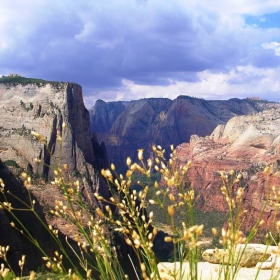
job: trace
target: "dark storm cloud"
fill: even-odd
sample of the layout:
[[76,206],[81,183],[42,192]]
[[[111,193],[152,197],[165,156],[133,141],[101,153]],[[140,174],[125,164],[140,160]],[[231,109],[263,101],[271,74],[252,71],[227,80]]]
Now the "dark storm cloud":
[[[72,79],[77,82],[97,88],[121,86],[121,79],[128,79],[141,84],[157,84],[166,85],[171,82],[168,73],[172,73],[172,79],[176,79],[176,72],[181,80],[181,73],[186,72],[185,77],[194,76],[187,72],[196,72],[214,68],[221,68],[233,56],[229,54],[230,48],[223,54],[221,53],[222,43],[213,49],[214,39],[209,40],[209,33],[215,31],[212,20],[210,25],[208,19],[202,18],[195,21],[188,12],[175,5],[166,4],[149,10],[147,6],[133,8],[130,16],[128,9],[117,10],[117,5],[101,12],[97,11],[92,7],[92,16],[86,15],[85,19],[72,11],[51,10],[45,14],[46,20],[40,20],[35,30],[26,40],[22,40],[22,48],[18,54],[11,52],[3,62],[12,68],[20,64],[18,71],[29,72],[31,68],[35,68],[33,74],[43,76],[50,79],[67,80]],[[14,60],[11,64],[12,56]]]
[[[23,2],[16,10],[9,0],[2,0],[0,14],[0,73],[18,72],[24,75],[52,80],[77,82],[84,86],[84,95],[106,95],[120,96],[125,89],[125,81],[130,81],[129,86],[138,85],[167,87],[182,83],[199,85],[192,90],[198,90],[200,82],[201,91],[208,91],[207,83],[227,81],[231,84],[240,84],[264,76],[259,74],[249,75],[236,71],[236,67],[250,65],[261,69],[267,67],[279,69],[279,58],[273,49],[263,49],[262,44],[280,40],[280,31],[275,28],[267,31],[248,24],[239,14],[230,14],[229,8],[214,1],[217,11],[212,9],[212,5],[197,1],[197,6],[191,1],[176,0],[168,1],[121,0],[87,1],[83,0],[72,2],[62,0],[53,5],[49,0]],[[240,10],[244,3],[236,1],[236,11]],[[211,72],[214,78],[200,76],[205,70],[210,76]],[[248,14],[249,5],[244,11]],[[257,11],[258,16],[262,13]]]

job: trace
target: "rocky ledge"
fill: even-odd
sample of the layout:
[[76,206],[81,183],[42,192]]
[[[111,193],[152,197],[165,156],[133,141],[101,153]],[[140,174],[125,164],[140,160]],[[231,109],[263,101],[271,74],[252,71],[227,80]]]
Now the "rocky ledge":
[[[250,280],[259,279],[264,280],[275,279],[279,279],[280,273],[280,258],[278,248],[277,246],[268,246],[260,244],[249,244],[245,245],[241,244],[236,247],[235,256],[240,256],[233,259],[233,266],[229,266],[229,268],[237,269],[237,273],[236,280]],[[208,262],[198,262],[198,279],[209,280],[218,279],[222,280],[227,267],[228,259],[228,254],[227,250],[217,249],[209,249],[203,252],[202,257]],[[162,280],[170,280],[179,279],[184,280],[189,279],[189,262],[182,263],[181,276],[179,270],[180,266],[180,262],[172,263],[163,262],[158,264],[158,267]]]

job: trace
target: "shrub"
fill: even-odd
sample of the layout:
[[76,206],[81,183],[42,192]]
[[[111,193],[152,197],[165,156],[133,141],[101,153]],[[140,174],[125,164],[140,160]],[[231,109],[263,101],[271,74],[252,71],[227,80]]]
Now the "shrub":
[[5,163],[5,165],[9,167],[21,168],[20,167],[14,160],[7,160],[3,162]]

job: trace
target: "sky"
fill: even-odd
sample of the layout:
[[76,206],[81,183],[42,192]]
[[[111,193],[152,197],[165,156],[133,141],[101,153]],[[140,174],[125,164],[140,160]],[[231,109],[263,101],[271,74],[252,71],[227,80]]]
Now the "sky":
[[133,100],[152,97],[164,97],[173,99],[182,94],[207,99],[220,99],[258,97],[273,101],[280,101],[280,1],[270,0],[89,0],[67,0],[0,0],[0,75],[7,75],[11,73],[18,73],[25,77],[39,78],[54,81],[74,82],[82,85],[85,105],[90,109],[98,98],[107,101]]

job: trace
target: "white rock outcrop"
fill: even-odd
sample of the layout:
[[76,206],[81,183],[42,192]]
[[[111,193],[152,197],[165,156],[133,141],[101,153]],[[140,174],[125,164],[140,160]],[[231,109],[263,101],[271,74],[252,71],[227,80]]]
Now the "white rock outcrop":
[[[233,259],[234,264],[229,266],[229,258],[227,250],[219,249],[208,249],[203,252],[202,256],[206,262],[199,262],[197,266],[198,274],[198,279],[209,280],[217,279],[221,280],[225,279],[225,275],[228,267],[229,268],[228,272],[232,272],[236,270],[237,272],[235,280],[252,280],[258,279],[263,280],[276,279],[280,279],[280,259],[278,246],[269,246],[261,244],[240,244],[236,246],[235,253],[240,256]],[[163,262],[158,264],[158,269],[162,280],[178,280],[176,279],[185,280],[190,279],[190,271],[188,262],[184,262],[180,265],[179,261],[175,263]]]
[[[12,83],[0,83],[0,157],[2,161],[12,160],[22,167],[31,169],[36,173],[47,178],[52,175],[51,170],[55,166],[57,161],[61,159],[62,163],[67,163],[70,171],[76,171],[82,174],[88,173],[90,168],[93,172],[92,166],[94,159],[94,155],[90,137],[90,122],[88,110],[84,106],[81,86],[73,83],[47,83],[26,84]],[[36,131],[45,137],[47,141],[46,147],[33,136],[31,135],[31,131]],[[61,134],[62,138],[61,147],[60,149],[58,138]],[[33,160],[38,157],[42,162],[38,164]],[[66,129],[62,132],[62,124],[66,124]]]
[[[183,263],[182,270],[183,274],[180,275],[179,271],[180,263],[171,263],[165,262],[163,263],[159,263],[158,266],[159,271],[161,280],[187,280],[191,279],[189,271],[189,263]],[[240,280],[261,280],[280,279],[280,274],[278,270],[260,270],[256,267],[252,268],[245,268],[243,267],[238,269],[236,277],[233,279]],[[224,277],[224,269],[221,265],[204,262],[198,262],[198,278],[196,279],[203,280],[220,280],[229,279]]]

